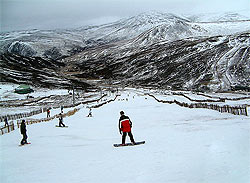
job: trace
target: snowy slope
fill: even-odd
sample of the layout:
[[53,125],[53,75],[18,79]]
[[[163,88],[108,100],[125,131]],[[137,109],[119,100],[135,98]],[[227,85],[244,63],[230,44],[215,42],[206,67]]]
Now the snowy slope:
[[[0,175],[2,182],[15,183],[37,182],[42,183],[67,182],[78,183],[89,182],[93,183],[106,182],[112,183],[121,182],[149,183],[153,182],[190,183],[219,183],[223,182],[232,183],[238,182],[245,183],[250,182],[250,161],[249,157],[250,149],[249,134],[250,128],[249,117],[222,114],[211,110],[181,108],[175,105],[160,104],[151,98],[146,98],[133,92],[123,93],[119,99],[129,99],[124,101],[118,100],[93,111],[94,118],[86,118],[89,109],[83,108],[73,116],[64,119],[69,128],[63,129],[54,127],[59,122],[55,120],[48,123],[41,123],[27,126],[29,139],[32,144],[22,147],[18,147],[21,136],[18,130],[0,137],[0,151],[1,157],[0,162],[1,168]],[[111,144],[121,142],[121,137],[118,132],[117,126],[120,110],[124,110],[130,117],[133,123],[133,133],[136,141],[146,140],[146,144],[140,146],[115,148]]]

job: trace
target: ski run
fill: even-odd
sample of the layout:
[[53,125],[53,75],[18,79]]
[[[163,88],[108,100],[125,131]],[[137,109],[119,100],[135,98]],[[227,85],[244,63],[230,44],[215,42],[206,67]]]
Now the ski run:
[[[249,116],[237,115],[206,109],[191,109],[172,104],[159,103],[153,98],[146,95],[141,91],[128,89],[121,92],[114,102],[109,103],[97,108],[92,109],[93,117],[86,117],[90,111],[87,105],[80,105],[80,110],[73,115],[64,119],[64,123],[69,128],[55,128],[58,123],[58,118],[45,122],[27,125],[27,132],[29,145],[19,146],[22,137],[19,129],[0,136],[0,179],[2,183],[53,183],[57,182],[64,183],[98,183],[102,182],[113,183],[125,183],[129,182],[140,183],[250,183],[250,123]],[[121,143],[121,138],[118,127],[119,114],[122,109],[130,118],[133,124],[132,131],[135,141],[147,141],[143,145],[114,148],[113,144]],[[157,98],[170,101],[171,97],[158,93],[153,93]],[[33,117],[40,118],[44,117],[46,112]],[[113,100],[115,94],[108,97]],[[130,142],[128,135],[125,142]],[[250,100],[243,101],[249,105]]]

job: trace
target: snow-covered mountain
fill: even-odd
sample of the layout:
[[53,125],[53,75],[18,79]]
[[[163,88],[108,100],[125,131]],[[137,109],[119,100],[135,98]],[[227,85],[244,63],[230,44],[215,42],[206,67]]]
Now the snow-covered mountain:
[[87,50],[71,57],[65,58],[64,62],[69,63],[63,68],[63,72],[70,77],[81,78],[99,78],[112,79],[115,83],[144,86],[152,86],[176,89],[199,90],[210,90],[214,91],[221,90],[230,90],[232,86],[236,85],[245,86],[249,86],[250,82],[249,78],[250,52],[250,33],[242,33],[229,36],[219,36],[204,38],[192,38],[179,40],[171,42],[166,41],[157,43],[146,47],[134,49],[129,49],[125,46],[119,45],[112,45],[109,47],[100,47],[95,49]]
[[[218,15],[212,22],[204,23],[204,16],[200,15],[195,18],[190,18],[190,16],[178,16],[173,14],[154,12],[150,12],[111,23],[97,26],[89,26],[76,29],[66,30],[54,30],[48,31],[34,30],[14,32],[2,33],[0,35],[0,53],[4,53],[8,52],[24,56],[36,56],[46,58],[59,59],[66,56],[69,56],[88,48],[118,41],[131,40],[132,42],[131,46],[143,46],[165,40],[169,41],[173,41],[186,38],[200,36],[207,36],[226,35],[250,30],[250,21],[237,21],[242,19],[243,16],[231,14],[231,16],[223,15],[231,20],[233,16],[234,21],[225,21],[222,15]],[[244,20],[248,20],[246,16]],[[223,20],[223,22],[217,22]]]
[[78,86],[83,89],[92,86],[85,82],[60,75],[61,74],[57,72],[61,67],[65,67],[65,64],[58,61],[51,60],[47,59],[46,60],[38,57],[26,57],[18,55],[12,54],[5,54],[0,55],[0,82],[23,83],[35,86],[42,87],[51,88],[55,87],[72,88],[72,85]]
[[[1,34],[1,52],[2,54],[0,58],[2,70],[1,75],[1,81],[25,82],[27,81],[39,84],[39,78],[44,78],[48,77],[54,79],[45,79],[44,86],[49,85],[54,82],[62,82],[67,86],[71,85],[73,79],[75,83],[85,82],[82,85],[86,86],[86,79],[108,79],[108,82],[112,82],[134,85],[155,86],[174,89],[217,90],[230,90],[232,85],[249,86],[250,83],[249,78],[249,47],[250,21],[248,20],[213,22],[208,23],[191,21],[190,19],[176,16],[172,14],[154,13],[140,15],[108,24],[97,26],[92,26],[71,30],[42,31],[36,30]],[[40,73],[41,62],[56,63],[55,67],[45,66]],[[23,69],[18,65],[25,65],[28,67]],[[34,63],[34,55],[45,58],[36,58]],[[46,71],[51,72],[52,76],[46,74]],[[60,61],[52,61],[51,59],[60,59]]]
[[189,15],[185,15],[184,17],[192,22],[208,22],[206,23],[213,22],[217,22],[234,21],[239,21],[250,20],[249,12],[243,12],[242,14],[233,12],[229,12],[225,13],[215,13],[205,14]]

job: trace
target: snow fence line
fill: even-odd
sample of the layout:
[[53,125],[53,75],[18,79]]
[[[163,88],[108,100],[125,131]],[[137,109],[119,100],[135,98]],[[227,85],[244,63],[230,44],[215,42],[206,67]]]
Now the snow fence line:
[[[30,125],[32,124],[44,122],[48,122],[56,118],[59,118],[59,114],[57,114],[53,116],[48,118],[36,119],[26,119],[25,123],[27,124],[25,125]],[[15,130],[15,127],[14,122],[10,122],[10,125],[9,125],[5,127],[1,127],[1,133],[0,135],[11,132],[11,131]],[[80,107],[76,108],[74,108],[74,109],[62,114],[62,117],[68,117],[73,115],[80,110]],[[104,105],[116,100],[119,95],[116,95],[114,99],[112,99],[100,104],[89,107],[91,108],[98,108]],[[66,106],[65,108],[68,108],[72,106],[77,106],[81,104],[85,104],[95,102],[100,100],[106,95],[105,93],[100,99],[89,101],[78,103],[80,104]],[[20,128],[22,120],[17,120],[17,128]]]
[[205,94],[201,93],[197,93],[197,95],[199,95],[210,98],[215,98],[219,99],[223,101],[223,100],[226,101],[224,100],[236,101],[241,100],[250,99],[250,96],[242,97],[235,98],[231,98],[223,97],[225,98],[220,97],[212,96]]
[[171,101],[166,101],[157,99],[156,97],[150,94],[146,94],[149,95],[151,97],[153,97],[157,102],[164,103],[172,104],[174,103],[182,107],[193,108],[203,108],[215,110],[222,113],[230,113],[236,115],[243,115],[248,116],[247,109],[247,105],[236,106],[232,106],[226,105],[221,106],[213,104],[201,103],[194,103],[190,104],[182,102],[178,102],[177,100]]
[[[0,116],[0,122],[4,122],[4,119],[7,118],[9,120],[15,120],[28,117],[42,113],[48,111],[46,110],[52,107],[44,107],[37,110],[33,110],[35,111],[21,113],[8,115]],[[75,107],[81,104],[86,104],[99,101],[100,100],[106,96],[108,95],[106,94],[103,95],[98,99],[82,102],[74,103],[76,104],[66,105],[62,107],[64,108],[68,108]],[[58,108],[60,107],[56,107],[54,108]]]
[[[53,116],[48,118],[36,119],[26,119],[25,121],[26,125],[29,125],[42,122],[47,122],[54,119],[59,117],[59,114],[57,114]],[[8,126],[4,126],[0,127],[1,130],[0,135],[2,135],[10,132],[14,130],[15,130],[15,125],[13,121],[11,121]],[[79,112],[80,108],[76,108],[62,115],[64,117],[74,115],[78,110]],[[21,124],[21,121],[23,120],[17,120],[17,128],[20,128]]]
[[[59,118],[59,114],[57,114],[53,116],[48,118],[36,119],[28,119],[25,121],[26,125],[30,125],[32,124],[44,122],[48,122],[56,118]],[[62,114],[62,117],[68,117],[74,115],[78,110],[79,112],[80,108],[76,108],[72,110],[67,112],[67,113]],[[17,126],[19,129],[21,125],[21,121],[23,120],[17,120]]]

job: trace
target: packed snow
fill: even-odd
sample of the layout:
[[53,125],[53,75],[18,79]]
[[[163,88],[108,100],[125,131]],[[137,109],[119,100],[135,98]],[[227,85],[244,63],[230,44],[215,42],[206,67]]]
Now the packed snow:
[[[27,126],[28,141],[32,144],[23,146],[18,146],[22,138],[19,129],[7,134],[0,136],[0,156],[0,176],[3,183],[21,183],[34,182],[44,183],[65,182],[78,183],[89,182],[94,183],[105,182],[112,183],[122,182],[149,183],[153,182],[190,183],[233,183],[237,182],[244,183],[250,183],[250,123],[249,116],[239,116],[226,113],[221,113],[212,110],[183,108],[176,105],[159,103],[151,97],[145,95],[139,90],[126,90],[114,101],[96,109],[92,109],[93,117],[87,117],[89,110],[86,105],[81,105],[79,111],[74,115],[63,119],[68,128],[57,128],[58,118],[48,122],[35,124]],[[133,123],[132,132],[136,141],[147,141],[144,145],[114,148],[112,144],[121,142],[118,126],[119,113],[122,109],[128,115]],[[128,136],[125,141],[129,142]],[[109,98],[114,98],[115,94]]]

